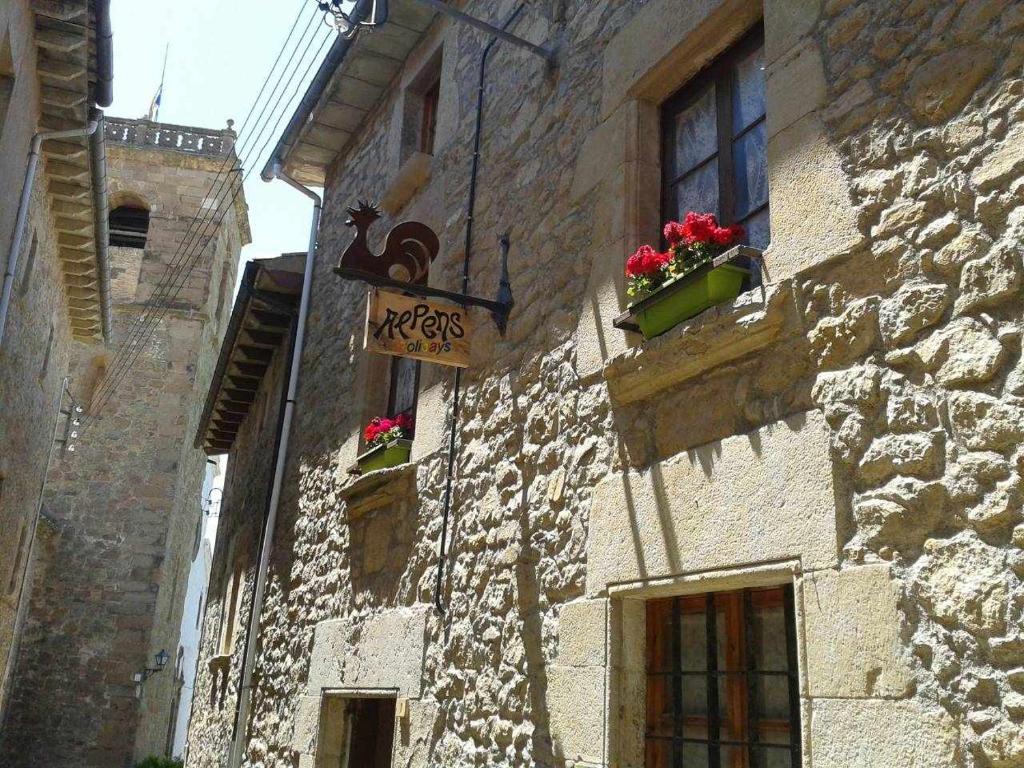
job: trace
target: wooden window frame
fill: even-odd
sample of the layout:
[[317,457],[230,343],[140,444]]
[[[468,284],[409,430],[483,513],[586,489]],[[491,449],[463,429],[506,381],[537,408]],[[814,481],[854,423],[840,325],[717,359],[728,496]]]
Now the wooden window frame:
[[[645,679],[671,677],[673,684],[669,693],[672,698],[672,736],[652,733],[652,716],[661,709],[647,694],[644,741],[646,766],[646,745],[653,741],[669,741],[673,746],[670,762],[671,768],[691,768],[691,764],[684,765],[681,744],[688,743],[707,745],[708,751],[707,768],[759,768],[763,763],[763,750],[756,749],[762,732],[773,729],[787,730],[790,737],[789,745],[774,744],[776,749],[789,749],[791,766],[801,766],[801,731],[794,590],[792,584],[779,587],[762,587],[649,600],[646,608],[647,638],[645,653]],[[784,617],[787,670],[756,670],[756,655],[747,644],[756,636],[753,629],[754,601],[760,601],[762,607],[781,602]],[[758,678],[770,675],[788,678],[788,720],[755,719],[757,684]],[[705,615],[705,638],[706,670],[686,670],[682,669],[681,617],[689,613]],[[706,678],[706,716],[683,714],[683,677]],[[743,734],[743,739],[722,739],[718,679],[725,676],[729,710],[725,716],[731,723],[733,731]],[[726,615],[726,657],[736,669],[718,670],[718,611]],[[732,752],[742,761],[728,765],[722,762],[722,746],[743,748]],[[686,725],[706,728],[707,739],[683,736]],[[666,611],[670,616],[671,636],[666,639],[658,629]],[[671,665],[670,669],[663,663],[667,657]]]
[[420,130],[418,146],[419,152],[433,156],[435,148],[438,110],[440,97],[440,89],[441,81],[439,76],[423,91],[422,98],[420,121]]
[[[664,222],[677,216],[672,202],[673,188],[687,177],[703,169],[711,162],[718,162],[718,188],[719,220],[724,224],[735,224],[735,190],[733,148],[737,141],[765,122],[767,111],[737,134],[733,136],[733,68],[738,62],[764,44],[763,23],[759,23],[736,42],[724,51],[708,66],[662,104],[660,109],[662,173],[661,184],[661,217]],[[674,132],[674,120],[702,96],[706,88],[713,83],[715,87],[717,130],[715,153],[687,171],[671,177],[675,149]],[[744,222],[769,208],[770,199],[746,212]]]

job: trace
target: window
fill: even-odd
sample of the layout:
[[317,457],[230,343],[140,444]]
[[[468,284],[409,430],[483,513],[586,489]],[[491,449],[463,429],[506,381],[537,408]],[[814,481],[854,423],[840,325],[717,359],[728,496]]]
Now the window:
[[144,208],[124,205],[114,208],[109,214],[109,245],[113,246],[133,248],[145,248],[150,218],[149,211]]
[[393,417],[404,413],[414,417],[418,398],[418,389],[420,369],[420,362],[411,358],[393,357],[391,360],[388,405],[387,413],[388,417]]
[[396,708],[396,699],[392,696],[354,698],[328,694],[323,700],[321,711],[320,735],[317,746],[316,768],[387,768],[391,766]]
[[55,330],[52,322],[50,323],[48,338],[46,344],[46,349],[41,369],[38,379],[42,380],[47,374],[52,355],[54,340],[54,336]]
[[231,655],[234,649],[236,626],[239,619],[241,606],[244,568],[240,558],[238,558],[223,598],[221,606],[221,655]]
[[0,136],[2,134],[9,108],[13,99],[15,84],[15,75],[8,31],[5,30],[0,41]]
[[664,220],[679,219],[688,211],[714,212],[723,223],[740,223],[747,229],[747,243],[763,249],[770,241],[766,150],[765,73],[762,30],[759,26],[662,106],[663,161],[662,210]]
[[434,154],[437,120],[440,91],[440,78],[438,78],[423,92],[422,103],[419,151],[426,154]]
[[723,592],[653,600],[647,604],[647,705],[645,747],[645,768],[798,768],[800,764],[800,726],[794,611],[792,586]]
[[37,234],[33,233],[21,280],[20,291],[20,295],[24,296],[27,292],[30,285],[38,248]]

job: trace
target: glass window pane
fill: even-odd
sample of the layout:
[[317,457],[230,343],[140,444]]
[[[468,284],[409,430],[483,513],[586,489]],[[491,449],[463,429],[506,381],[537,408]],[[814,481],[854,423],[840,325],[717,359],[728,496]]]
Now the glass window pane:
[[759,740],[766,743],[783,744],[790,744],[789,705],[789,681],[787,677],[779,675],[757,675],[754,694],[755,719],[757,723]]
[[786,639],[785,614],[782,603],[781,590],[777,590],[778,597],[770,593],[765,594],[765,599],[756,601],[752,599],[753,609],[751,624],[754,635],[752,645],[755,650],[754,668],[760,671],[786,671],[788,666]]
[[682,768],[705,768],[709,765],[708,760],[708,747],[705,745],[686,742],[682,744]]
[[673,189],[674,199],[673,203],[666,213],[677,220],[681,220],[689,210],[701,213],[711,212],[719,215],[718,197],[719,193],[717,162],[712,161],[684,178]]
[[766,207],[756,214],[746,219],[739,222],[743,225],[746,231],[745,242],[755,248],[766,249],[770,241],[769,209]]
[[720,761],[719,765],[725,768],[744,767],[748,766],[746,747],[736,746],[730,746],[722,745],[720,752]]
[[685,671],[703,671],[707,669],[707,652],[706,617],[704,613],[680,615],[681,649],[681,669]]
[[768,202],[768,183],[766,153],[766,123],[763,122],[735,141],[732,148],[734,167],[735,205],[736,220],[741,220],[751,211]]
[[404,413],[414,414],[417,398],[417,378],[419,362],[411,358],[396,357],[392,359],[392,380],[391,401],[389,405],[389,417]]
[[674,143],[674,151],[669,155],[674,165],[669,178],[675,178],[692,169],[716,153],[718,148],[717,135],[717,112],[715,98],[715,88],[712,84],[674,118],[674,128],[671,139]]
[[736,62],[734,72],[733,105],[733,136],[737,134],[765,115],[765,68],[763,46]]
[[774,748],[762,747],[758,750],[761,756],[761,765],[765,768],[799,768],[799,766],[792,761],[792,757],[788,747],[784,749],[780,748]]
[[688,738],[703,739],[708,739],[707,716],[707,676],[683,676],[682,682],[683,730],[683,736]]

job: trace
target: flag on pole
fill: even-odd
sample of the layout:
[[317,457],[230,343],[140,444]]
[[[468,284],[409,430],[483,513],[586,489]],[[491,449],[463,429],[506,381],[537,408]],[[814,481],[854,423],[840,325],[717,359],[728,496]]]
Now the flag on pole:
[[147,115],[147,119],[152,122],[158,121],[159,110],[161,105],[165,79],[169,49],[169,42],[165,49],[165,55],[160,83],[156,93],[152,101]]

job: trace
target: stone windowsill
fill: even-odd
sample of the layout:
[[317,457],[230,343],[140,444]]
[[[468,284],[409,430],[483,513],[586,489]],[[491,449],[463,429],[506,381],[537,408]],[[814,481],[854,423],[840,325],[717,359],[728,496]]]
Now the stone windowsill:
[[413,152],[400,167],[395,177],[382,197],[381,206],[388,214],[393,215],[400,211],[411,198],[430,178],[433,156],[420,152]]
[[401,496],[415,493],[415,479],[418,466],[418,462],[409,462],[398,466],[379,469],[356,477],[338,491],[338,497],[346,503],[346,519],[350,520],[360,516],[368,511],[384,506]]
[[692,319],[607,361],[602,371],[613,400],[620,404],[632,403],[702,374],[725,363],[767,346],[778,337],[784,324],[788,299],[778,284],[759,287],[742,294],[734,300],[709,309]]

